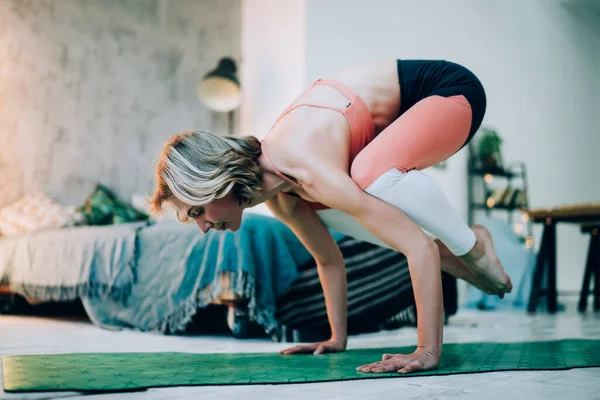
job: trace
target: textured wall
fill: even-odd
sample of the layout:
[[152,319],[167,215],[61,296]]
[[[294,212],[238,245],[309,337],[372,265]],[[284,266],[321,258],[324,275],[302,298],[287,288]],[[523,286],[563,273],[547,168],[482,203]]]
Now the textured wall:
[[239,0],[1,0],[0,5],[0,207],[31,191],[41,189],[68,205],[80,204],[96,182],[102,182],[128,201],[133,193],[148,193],[152,186],[152,166],[159,147],[168,136],[181,130],[206,129],[226,133],[226,117],[209,112],[195,98],[195,88],[204,73],[214,67],[221,56],[230,55],[239,60],[241,6]]

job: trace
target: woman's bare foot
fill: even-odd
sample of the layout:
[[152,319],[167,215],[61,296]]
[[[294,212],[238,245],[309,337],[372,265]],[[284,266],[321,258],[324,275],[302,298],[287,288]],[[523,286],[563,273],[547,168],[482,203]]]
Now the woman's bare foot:
[[510,278],[505,272],[495,252],[491,235],[487,229],[480,225],[474,225],[472,229],[476,236],[476,244],[470,252],[462,258],[476,276],[480,277],[485,283],[491,289],[502,298],[504,293],[510,293],[513,287]]
[[486,284],[486,282],[474,274],[462,259],[453,254],[441,241],[437,240],[434,242],[437,244],[441,259],[441,269],[458,279],[461,279],[487,294],[496,294],[494,290]]

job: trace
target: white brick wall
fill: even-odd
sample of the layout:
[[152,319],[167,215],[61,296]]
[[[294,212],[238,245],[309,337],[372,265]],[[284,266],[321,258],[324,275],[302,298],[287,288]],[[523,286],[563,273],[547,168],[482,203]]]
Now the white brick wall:
[[38,0],[34,1],[2,0],[0,4],[0,207],[31,191],[42,189],[65,204],[80,204],[98,181],[112,188],[127,201],[133,193],[148,193],[152,187],[152,166],[159,147],[168,136],[181,130],[206,129],[226,133],[226,116],[210,114],[195,98],[195,88],[203,74],[214,67],[221,56],[230,55],[239,60],[241,7],[239,0]]

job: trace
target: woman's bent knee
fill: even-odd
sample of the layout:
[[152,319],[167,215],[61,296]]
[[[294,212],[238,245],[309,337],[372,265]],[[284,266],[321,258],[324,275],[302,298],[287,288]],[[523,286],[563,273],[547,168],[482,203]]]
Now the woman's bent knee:
[[350,175],[353,180],[361,189],[365,191],[377,180],[381,178],[388,179],[396,179],[392,177],[388,178],[391,172],[392,175],[401,175],[406,172],[403,168],[395,167],[391,165],[387,165],[382,163],[374,157],[367,154],[361,154],[356,157],[351,166]]

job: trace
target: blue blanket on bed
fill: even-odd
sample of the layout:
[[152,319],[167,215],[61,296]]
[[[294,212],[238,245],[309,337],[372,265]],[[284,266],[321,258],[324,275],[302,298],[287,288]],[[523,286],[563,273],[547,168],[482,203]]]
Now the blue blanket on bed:
[[[172,221],[159,222],[138,231],[138,252],[132,292],[124,305],[98,298],[85,298],[84,303],[89,315],[95,323],[108,328],[132,328],[146,331],[167,332],[176,332],[184,328],[199,307],[207,305],[222,290],[220,275],[224,273],[229,275],[230,290],[249,299],[249,313],[269,332],[273,333],[277,328],[274,316],[276,298],[285,292],[297,276],[297,266],[310,260],[310,255],[289,228],[274,218],[255,214],[247,214],[239,231],[234,233],[213,231],[203,235],[195,225],[185,225]],[[338,240],[341,235],[333,233]]]
[[[276,299],[287,290],[297,276],[297,266],[310,260],[311,256],[291,231],[283,223],[271,217],[250,213],[244,216],[242,227],[235,233],[214,231],[204,234],[193,224],[186,225],[173,221],[70,228],[40,232],[0,240],[0,283],[8,284],[12,291],[44,301],[63,301],[81,298],[89,316],[97,325],[113,329],[128,328],[165,333],[181,331],[200,307],[207,305],[224,289],[248,299],[250,316],[261,324],[267,332],[276,333],[277,326],[274,316]],[[223,276],[227,277],[228,288],[223,287]],[[344,236],[332,232],[337,241]]]

